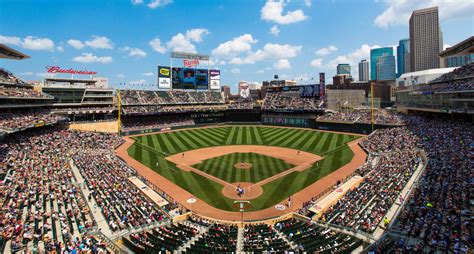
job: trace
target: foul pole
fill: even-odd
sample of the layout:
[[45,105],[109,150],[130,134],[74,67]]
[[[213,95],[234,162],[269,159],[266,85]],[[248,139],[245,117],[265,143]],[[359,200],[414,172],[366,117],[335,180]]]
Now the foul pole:
[[118,134],[120,137],[121,133],[121,103],[120,90],[116,90],[117,94],[117,100],[118,116],[118,127],[117,125],[118,129],[116,130],[118,130]]
[[371,121],[372,133],[374,130],[374,97],[373,86],[373,82],[371,82]]

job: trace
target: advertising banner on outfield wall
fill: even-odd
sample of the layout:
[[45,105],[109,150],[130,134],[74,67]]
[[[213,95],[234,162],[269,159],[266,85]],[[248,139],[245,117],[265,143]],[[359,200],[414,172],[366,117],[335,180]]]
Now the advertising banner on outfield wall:
[[158,87],[161,89],[170,89],[171,87],[171,72],[170,67],[160,66],[158,66]]

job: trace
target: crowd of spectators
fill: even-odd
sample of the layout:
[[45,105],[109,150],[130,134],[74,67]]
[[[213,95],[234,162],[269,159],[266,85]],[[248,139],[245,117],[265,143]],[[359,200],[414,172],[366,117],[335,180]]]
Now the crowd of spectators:
[[69,154],[84,150],[107,149],[115,140],[104,134],[78,132],[47,128],[38,130],[33,130],[16,135],[9,135],[0,146],[1,166],[11,173],[3,180],[0,191],[0,199],[2,206],[0,217],[1,239],[7,243],[12,251],[17,251],[24,249],[63,253],[88,249],[98,251],[103,244],[84,236],[83,232],[97,226],[86,200],[80,189],[80,185],[73,175],[69,160]]
[[431,120],[424,118],[412,117],[409,121],[410,130],[419,137],[422,147],[430,156],[424,173],[408,201],[407,205],[398,218],[393,228],[407,235],[421,240],[425,247],[434,250],[438,250],[443,252],[466,253],[472,243],[472,227],[471,223],[472,211],[471,193],[472,185],[472,164],[474,144],[473,125],[470,123],[437,119]]
[[253,109],[256,103],[255,102],[252,98],[243,98],[241,97],[236,100],[232,100],[227,103],[227,107],[230,109]]
[[243,241],[244,245],[244,252],[260,252],[264,251],[269,252],[279,252],[289,250],[290,248],[289,244],[278,235],[276,230],[275,230],[270,226],[266,224],[261,224],[259,225],[246,225],[244,229],[244,237]]
[[164,91],[136,90],[121,90],[120,94],[123,105],[172,105],[207,104],[223,104],[223,98],[220,92],[196,91],[182,91],[180,90]]
[[0,86],[0,97],[13,98],[24,98],[45,99],[52,99],[53,97],[44,94],[36,91],[31,88],[15,86]]
[[450,72],[442,75],[439,77],[431,81],[427,84],[415,85],[413,88],[414,91],[427,92],[440,92],[463,91],[470,91],[474,90],[474,62],[457,68]]
[[200,112],[219,111],[226,110],[227,106],[224,104],[209,104],[207,105],[178,105],[172,106],[168,105],[156,106],[124,106],[123,109],[124,114],[129,115],[147,115],[167,113],[183,113]]
[[298,245],[294,251],[297,253],[350,253],[362,245],[362,241],[354,237],[344,234],[336,232],[330,229],[325,229],[314,224],[309,221],[304,221],[293,218],[280,222],[276,223],[274,227],[281,232],[291,241]]
[[[353,110],[346,112],[327,112],[323,115],[317,118],[318,121],[325,121],[346,122],[355,123],[353,122],[362,123],[371,123],[372,119],[372,115],[371,110]],[[375,109],[374,112],[374,124],[389,124],[398,125],[403,124],[403,118],[401,114],[395,113],[387,110],[379,109]]]
[[146,129],[157,129],[174,127],[179,126],[190,126],[195,125],[194,121],[191,117],[187,116],[171,115],[160,115],[156,116],[149,116],[131,117],[125,118],[122,122],[122,130],[125,131],[141,130]]
[[17,77],[12,73],[5,69],[1,68],[0,69],[0,84],[9,84],[22,85],[26,85],[27,83],[21,79]]
[[306,111],[310,112],[322,110],[323,103],[315,97],[301,97],[299,92],[280,92],[278,93],[267,93],[263,101],[262,110],[269,111]]
[[59,121],[64,121],[68,119],[66,117],[50,114],[50,111],[39,111],[37,112],[27,112],[5,113],[0,113],[0,129],[7,131],[11,131],[15,129],[20,129],[30,127],[36,124],[40,124],[55,123]]
[[388,211],[399,197],[402,190],[416,169],[420,159],[414,150],[405,150],[400,152],[390,153],[381,155],[379,163],[373,168],[372,172],[368,174],[357,188],[349,191],[322,215],[323,219],[330,223],[352,228],[370,233],[374,232]]

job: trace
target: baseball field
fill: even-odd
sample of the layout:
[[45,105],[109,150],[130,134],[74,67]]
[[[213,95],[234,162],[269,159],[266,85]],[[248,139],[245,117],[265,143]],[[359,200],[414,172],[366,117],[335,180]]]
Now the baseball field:
[[[361,137],[342,133],[323,132],[307,129],[270,127],[260,126],[224,126],[217,127],[189,129],[131,137],[134,142],[127,150],[129,156],[211,206],[225,211],[236,211],[233,203],[235,199],[246,199],[251,200],[252,205],[247,211],[255,211],[271,207],[352,161],[354,154],[347,143]],[[243,186],[246,192],[243,197],[236,196],[235,189],[239,186]]]

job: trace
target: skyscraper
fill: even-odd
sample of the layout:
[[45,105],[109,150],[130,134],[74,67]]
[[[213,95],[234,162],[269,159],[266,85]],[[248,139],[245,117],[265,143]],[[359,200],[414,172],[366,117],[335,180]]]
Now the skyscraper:
[[369,63],[367,60],[363,60],[358,64],[359,70],[359,81],[369,81],[370,78],[369,73],[370,68]]
[[393,55],[389,55],[385,54],[385,55],[378,57],[376,66],[377,72],[377,81],[381,81],[394,80],[396,79],[395,66],[395,58]]
[[410,71],[418,71],[440,67],[440,59],[439,54],[442,49],[442,33],[440,32],[438,10],[438,6],[424,9],[416,10],[412,14],[409,21],[410,47]]
[[404,73],[410,72],[410,40],[408,39],[404,39],[399,41],[399,45],[397,47],[397,78],[401,76]]
[[338,64],[337,67],[337,74],[346,74],[351,75],[351,66],[348,64]]
[[381,56],[388,55],[392,55],[393,57],[393,48],[391,47],[386,47],[382,48],[372,49],[370,53],[370,79],[372,80],[376,80],[377,78],[377,58]]

